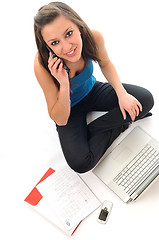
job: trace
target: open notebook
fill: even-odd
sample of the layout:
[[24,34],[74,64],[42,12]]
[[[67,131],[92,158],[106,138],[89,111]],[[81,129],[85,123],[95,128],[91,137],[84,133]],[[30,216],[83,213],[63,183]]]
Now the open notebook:
[[32,205],[34,208],[36,210],[53,223],[65,232],[71,236],[84,218],[85,218],[101,205],[100,201],[97,198],[89,188],[77,174],[66,165],[55,171],[51,168],[50,168],[26,198],[25,201]]

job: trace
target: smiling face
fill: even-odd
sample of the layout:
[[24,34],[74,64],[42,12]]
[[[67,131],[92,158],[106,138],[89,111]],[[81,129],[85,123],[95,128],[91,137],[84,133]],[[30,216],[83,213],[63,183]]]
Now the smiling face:
[[70,62],[74,63],[80,60],[82,56],[81,57],[82,47],[82,43],[81,34],[77,25],[65,17],[63,16],[58,16],[54,21],[44,26],[41,32],[42,36],[44,40],[47,44],[54,52],[56,55],[63,59],[64,59],[65,63]]

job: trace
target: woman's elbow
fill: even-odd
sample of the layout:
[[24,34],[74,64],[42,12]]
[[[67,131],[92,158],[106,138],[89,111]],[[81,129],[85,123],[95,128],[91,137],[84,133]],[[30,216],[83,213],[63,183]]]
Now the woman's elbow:
[[69,117],[65,118],[60,118],[62,117],[57,118],[59,117],[54,117],[53,114],[49,113],[50,118],[59,126],[66,126],[68,122]]
[[62,120],[56,121],[56,124],[59,126],[66,126],[68,122],[68,118],[67,120]]
[[62,112],[55,110],[54,106],[51,110],[50,108],[50,111],[48,111],[50,118],[59,126],[66,126],[68,122],[70,114],[70,109],[66,110],[67,111]]

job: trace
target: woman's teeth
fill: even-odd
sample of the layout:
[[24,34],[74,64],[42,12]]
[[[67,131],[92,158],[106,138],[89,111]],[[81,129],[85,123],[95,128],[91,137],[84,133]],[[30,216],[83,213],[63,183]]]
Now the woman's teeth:
[[74,50],[68,53],[66,54],[69,55],[70,55],[74,53]]

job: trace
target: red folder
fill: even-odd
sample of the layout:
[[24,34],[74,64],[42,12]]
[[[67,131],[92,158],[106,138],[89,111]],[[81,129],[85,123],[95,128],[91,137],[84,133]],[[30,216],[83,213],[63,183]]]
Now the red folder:
[[39,191],[37,190],[36,186],[43,181],[53,173],[56,171],[51,168],[48,169],[48,170],[36,185],[30,193],[26,198],[24,201],[25,201],[32,205],[32,206],[36,206],[40,201],[43,197]]

